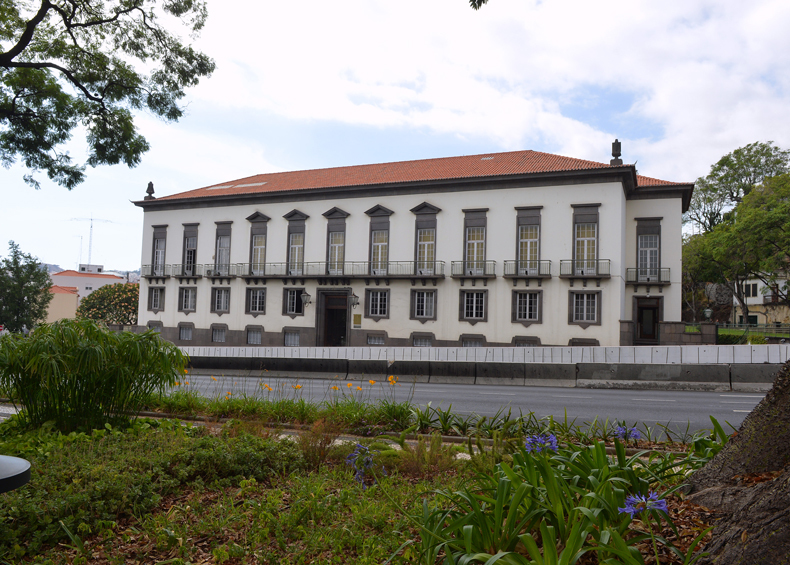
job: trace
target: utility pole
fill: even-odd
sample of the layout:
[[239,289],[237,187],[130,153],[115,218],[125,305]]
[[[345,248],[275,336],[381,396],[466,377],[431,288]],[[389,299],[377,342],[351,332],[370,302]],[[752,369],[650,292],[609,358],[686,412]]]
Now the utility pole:
[[88,264],[93,264],[91,263],[92,257],[92,243],[93,223],[94,222],[115,223],[111,221],[104,219],[96,219],[92,217],[86,218],[72,218],[71,221],[89,221],[90,223],[89,245]]

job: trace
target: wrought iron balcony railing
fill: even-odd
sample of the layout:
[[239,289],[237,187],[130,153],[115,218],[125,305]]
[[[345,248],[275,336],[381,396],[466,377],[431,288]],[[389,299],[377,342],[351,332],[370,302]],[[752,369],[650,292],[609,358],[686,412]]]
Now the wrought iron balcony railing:
[[608,278],[611,276],[610,271],[610,260],[606,259],[599,259],[595,260],[560,260],[560,276],[567,278]]
[[670,284],[670,268],[628,268],[626,271],[626,283],[635,284]]
[[527,261],[511,260],[504,262],[504,277],[515,278],[546,278],[551,276],[551,260],[537,260]]
[[282,278],[295,277],[342,277],[353,278],[376,277],[444,277],[445,263],[441,261],[423,262],[406,261],[402,262],[371,262],[365,261],[355,262],[351,261],[339,262],[312,262],[294,263],[236,264],[238,275],[246,277],[278,277]]
[[171,276],[172,265],[160,264],[154,265],[141,265],[141,277],[151,277],[153,278],[162,277],[162,278]]
[[174,264],[170,265],[172,276],[179,277],[202,277],[205,271],[206,265],[194,264]]
[[496,261],[453,261],[451,264],[451,276],[457,278],[496,277]]

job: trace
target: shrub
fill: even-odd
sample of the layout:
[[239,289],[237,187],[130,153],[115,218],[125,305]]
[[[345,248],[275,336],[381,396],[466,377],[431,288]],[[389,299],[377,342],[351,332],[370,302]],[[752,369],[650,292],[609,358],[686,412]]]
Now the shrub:
[[184,369],[188,358],[173,345],[164,341],[153,331],[137,334],[128,332],[114,333],[90,320],[62,320],[37,327],[28,337],[13,335],[0,339],[0,387],[6,387],[13,405],[25,407],[19,418],[26,427],[35,428],[51,420],[57,429],[65,433],[77,430],[99,429],[109,422],[114,426],[125,425],[137,414],[151,393],[173,385]]
[[179,482],[201,482],[207,485],[228,486],[238,485],[242,480],[252,478],[259,482],[267,481],[272,477],[285,475],[304,468],[305,462],[298,448],[292,441],[285,439],[277,441],[257,437],[243,433],[234,438],[205,437],[197,440],[191,445],[173,454],[171,472]]

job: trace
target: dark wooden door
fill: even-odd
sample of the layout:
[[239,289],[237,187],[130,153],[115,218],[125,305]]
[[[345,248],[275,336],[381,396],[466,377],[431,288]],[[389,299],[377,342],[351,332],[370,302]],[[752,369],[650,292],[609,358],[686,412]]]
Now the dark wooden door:
[[658,332],[659,310],[658,305],[655,301],[640,300],[637,305],[637,339],[641,342],[658,342]]
[[331,347],[341,347],[347,345],[348,307],[346,295],[325,295],[324,308],[323,345]]

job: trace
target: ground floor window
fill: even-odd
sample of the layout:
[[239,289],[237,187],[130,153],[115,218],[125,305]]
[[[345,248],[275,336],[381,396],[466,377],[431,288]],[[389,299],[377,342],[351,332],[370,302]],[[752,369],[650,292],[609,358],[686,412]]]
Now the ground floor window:
[[284,335],[284,345],[287,347],[298,347],[300,344],[300,333],[296,331],[286,331]]
[[411,301],[412,305],[411,312],[411,318],[420,320],[436,319],[436,290],[412,290],[412,294]]
[[184,341],[191,341],[193,333],[193,328],[190,326],[179,326],[179,340]]
[[601,291],[582,291],[574,292],[570,292],[569,307],[569,323],[576,324],[586,327],[590,325],[601,325]]
[[212,342],[217,343],[226,343],[226,328],[212,327]]
[[389,310],[388,306],[389,302],[389,291],[385,290],[372,290],[368,289],[366,292],[367,317],[374,318],[385,318],[389,317]]
[[459,319],[474,323],[487,320],[487,291],[461,291],[460,310]]
[[261,345],[262,341],[262,329],[258,328],[247,328],[247,345]]

